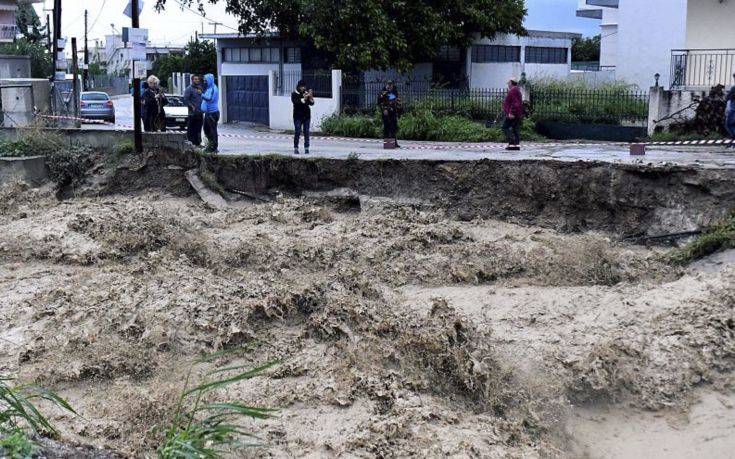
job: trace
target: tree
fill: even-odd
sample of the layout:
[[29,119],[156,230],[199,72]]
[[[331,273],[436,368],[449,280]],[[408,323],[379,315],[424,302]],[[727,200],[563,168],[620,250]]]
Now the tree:
[[16,13],[16,24],[22,36],[28,41],[32,43],[36,43],[43,42],[46,38],[46,27],[42,24],[38,15],[31,4],[20,4]]
[[155,61],[153,65],[152,72],[160,79],[163,84],[166,84],[172,73],[179,72],[203,75],[209,73],[216,75],[216,49],[213,43],[209,41],[201,41],[197,39],[193,39],[186,45],[184,56],[168,55],[162,57]]
[[[415,63],[429,61],[442,46],[468,47],[476,35],[492,37],[499,33],[524,34],[522,23],[526,13],[523,0],[435,0],[431,1],[377,0],[183,0],[188,6],[196,3],[201,11],[205,11],[205,2],[212,3],[225,2],[229,13],[239,17],[239,28],[242,33],[254,33],[263,37],[275,29],[284,38],[305,40],[319,51],[331,56],[332,63],[344,70],[386,69],[392,66],[406,72]],[[159,11],[165,7],[167,0],[155,0]]]
[[0,44],[0,54],[19,55],[25,55],[30,57],[31,61],[31,78],[48,78],[52,71],[53,66],[51,56],[48,52],[45,45],[41,43],[34,43],[25,38],[21,38],[12,43],[6,43]]
[[587,38],[574,38],[572,45],[572,60],[575,62],[599,62],[600,58],[601,40],[601,35],[596,35],[598,36]]

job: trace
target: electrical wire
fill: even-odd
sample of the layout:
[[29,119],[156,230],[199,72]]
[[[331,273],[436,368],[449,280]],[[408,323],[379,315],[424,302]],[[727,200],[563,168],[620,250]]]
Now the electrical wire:
[[101,7],[97,15],[88,29],[88,32],[91,32],[99,19],[101,15],[104,10],[106,3],[107,0],[103,0],[102,6]]
[[[192,13],[202,18],[209,20],[206,16],[199,11],[195,10],[179,0],[172,0],[176,3],[182,7],[182,10],[187,10]],[[219,23],[218,25],[222,26],[223,27],[234,31],[239,33],[239,29],[238,29]]]

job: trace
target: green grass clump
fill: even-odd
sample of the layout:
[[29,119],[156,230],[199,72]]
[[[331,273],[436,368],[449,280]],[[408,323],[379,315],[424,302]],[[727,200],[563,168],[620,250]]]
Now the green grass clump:
[[56,152],[69,146],[69,141],[64,139],[61,135],[51,131],[32,128],[27,130],[19,130],[18,136],[14,139],[0,141],[0,157],[17,157],[40,156],[47,156]]
[[33,385],[11,385],[14,379],[0,375],[0,457],[27,458],[33,457],[39,449],[29,436],[29,433],[40,435],[57,436],[58,433],[48,420],[38,409],[35,404],[38,400],[46,400],[61,408],[74,414],[77,414],[68,402],[53,392]]
[[191,367],[187,376],[169,427],[165,431],[163,443],[158,447],[157,454],[159,459],[215,459],[249,446],[257,446],[252,442],[247,442],[242,439],[256,440],[255,435],[245,431],[236,423],[243,418],[267,419],[273,415],[274,409],[250,406],[235,402],[216,402],[211,400],[217,391],[235,383],[253,378],[274,365],[274,362],[252,369],[242,370],[246,367],[238,366],[218,369],[207,372],[202,382],[194,387],[190,387],[191,374],[196,366],[215,360],[234,351],[225,351],[207,356],[194,362]]
[[681,248],[675,249],[669,254],[670,260],[675,264],[684,265],[703,258],[720,251],[735,248],[735,211],[732,211],[728,216],[708,226],[697,239]]
[[112,150],[112,154],[117,157],[125,155],[135,154],[135,146],[133,142],[129,141],[125,141],[120,143],[113,146]]

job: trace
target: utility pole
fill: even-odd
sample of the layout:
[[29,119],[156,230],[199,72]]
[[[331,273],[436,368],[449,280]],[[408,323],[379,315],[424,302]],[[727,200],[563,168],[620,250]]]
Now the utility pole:
[[73,82],[72,83],[72,94],[73,114],[75,118],[79,118],[79,107],[78,102],[80,97],[79,93],[78,70],[77,37],[72,37],[71,41],[73,58],[72,63]]
[[[141,118],[141,88],[140,79],[136,77],[135,68],[135,61],[132,61],[133,81],[133,104],[134,108],[133,112],[134,120],[134,137],[135,149],[137,153],[142,153],[143,149],[142,139]],[[140,27],[139,16],[139,0],[131,0],[131,10],[132,28],[136,29]]]
[[52,80],[55,80],[56,70],[56,64],[58,57],[58,43],[61,36],[61,0],[54,0],[53,17],[53,41],[52,46],[53,54],[52,58],[53,64],[53,73]]
[[88,80],[89,74],[88,69],[89,65],[88,42],[88,10],[85,9],[84,14],[84,60],[83,77],[82,75],[83,83],[83,90],[86,91],[88,90]]
[[46,16],[46,26],[47,32],[46,30],[47,40],[47,50],[50,54],[52,52],[51,33],[51,29],[50,16],[48,13]]

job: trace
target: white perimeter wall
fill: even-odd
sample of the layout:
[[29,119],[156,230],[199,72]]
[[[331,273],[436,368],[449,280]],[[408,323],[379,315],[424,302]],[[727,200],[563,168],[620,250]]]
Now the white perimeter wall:
[[[654,75],[658,72],[661,76],[660,84],[666,87],[670,84],[670,76],[671,50],[685,48],[686,38],[687,0],[620,0],[618,15],[618,45],[619,57],[616,67],[616,77],[636,85],[644,91],[654,85]],[[697,2],[717,3],[717,0],[692,0]]]
[[[275,96],[275,72],[272,71],[268,73],[269,79],[269,126],[271,129],[284,130],[294,130],[293,115],[293,107],[289,92],[287,96]],[[339,104],[341,88],[342,72],[338,70],[332,70],[332,98],[315,98],[315,103],[311,108],[311,132],[321,132],[321,121],[326,118],[334,114],[339,113],[340,108]]]
[[685,48],[690,49],[710,49],[735,48],[735,1],[729,0],[722,3],[716,0],[688,0],[687,27],[686,43]]
[[[474,41],[472,45],[490,45],[521,46],[521,63],[477,63],[471,62],[471,52],[468,52],[468,60],[472,63],[469,67],[470,88],[504,88],[510,77],[520,78],[521,73],[525,72],[528,79],[535,79],[547,77],[557,79],[568,79],[571,71],[571,39],[533,37],[522,37],[514,35],[501,35],[493,39],[481,38]],[[567,62],[563,64],[547,64],[525,63],[525,50],[526,46],[539,47],[568,48]]]

